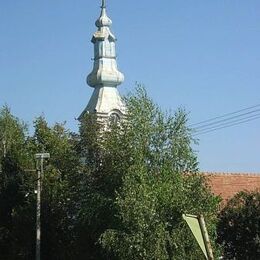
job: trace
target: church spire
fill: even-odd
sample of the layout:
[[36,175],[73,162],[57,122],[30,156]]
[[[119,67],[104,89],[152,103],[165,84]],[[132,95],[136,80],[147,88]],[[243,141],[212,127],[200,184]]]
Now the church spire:
[[106,11],[106,9],[105,0],[102,0],[101,11],[101,12],[100,16],[96,22],[96,26],[99,28],[105,26],[111,27],[112,23],[111,19],[107,16]]
[[92,71],[87,78],[87,84],[95,89],[86,108],[83,112],[80,117],[82,117],[84,113],[96,113],[98,117],[107,118],[116,113],[119,118],[125,114],[125,108],[118,91],[116,87],[124,81],[124,75],[119,71],[117,67],[115,43],[116,39],[112,32],[109,30],[112,24],[112,20],[107,16],[106,9],[106,4],[105,0],[102,0],[100,15],[95,24],[98,29],[93,35],[91,42],[94,44],[94,62]]
[[102,9],[106,8],[105,1],[106,0],[102,0],[102,4],[101,7]]

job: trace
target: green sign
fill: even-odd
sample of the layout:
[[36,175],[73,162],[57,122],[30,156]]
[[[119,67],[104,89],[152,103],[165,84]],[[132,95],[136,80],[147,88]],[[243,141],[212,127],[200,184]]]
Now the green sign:
[[203,237],[202,231],[200,225],[198,216],[186,214],[182,214],[183,218],[187,223],[193,234],[198,243],[206,258],[207,260],[208,258],[206,248]]

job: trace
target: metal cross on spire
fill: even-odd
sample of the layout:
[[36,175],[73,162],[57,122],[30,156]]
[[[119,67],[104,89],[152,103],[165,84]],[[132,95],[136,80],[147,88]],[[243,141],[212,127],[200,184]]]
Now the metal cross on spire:
[[102,4],[101,8],[106,8],[106,1],[104,0],[102,0]]

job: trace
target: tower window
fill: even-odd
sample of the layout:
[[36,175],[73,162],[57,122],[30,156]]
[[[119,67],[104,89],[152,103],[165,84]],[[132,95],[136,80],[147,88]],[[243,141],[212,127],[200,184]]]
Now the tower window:
[[120,120],[120,118],[118,114],[116,113],[111,113],[110,117],[109,115],[109,120],[111,124],[115,124],[119,122]]

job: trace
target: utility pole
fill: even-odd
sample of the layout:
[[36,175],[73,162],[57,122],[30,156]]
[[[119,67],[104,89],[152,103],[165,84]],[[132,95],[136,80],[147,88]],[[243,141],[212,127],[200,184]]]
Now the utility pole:
[[[5,139],[2,140],[3,148],[3,158],[7,157],[6,156],[6,152],[7,154],[6,149],[6,143]],[[2,166],[0,163],[0,173],[2,173]]]
[[43,165],[44,159],[50,158],[50,154],[48,153],[39,153],[35,154],[37,173],[37,197],[36,216],[36,255],[35,259],[38,260],[40,260],[41,242],[41,195],[42,177],[44,172],[43,169]]
[[205,221],[203,215],[199,215],[199,222],[201,229],[207,253],[208,259],[209,260],[214,260],[213,252],[212,249],[209,237],[206,226]]
[[2,141],[3,145],[3,156],[5,159],[6,155],[6,141],[4,140]]

